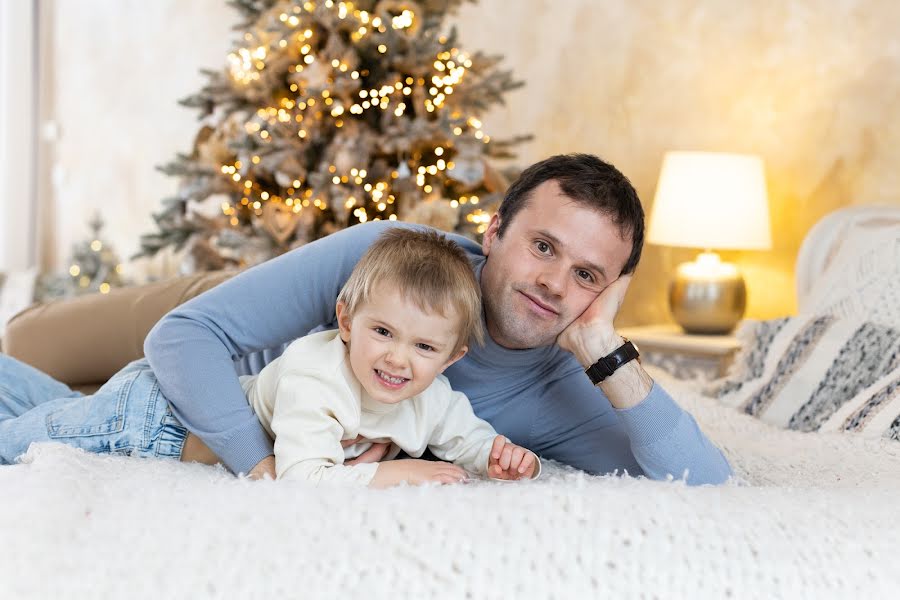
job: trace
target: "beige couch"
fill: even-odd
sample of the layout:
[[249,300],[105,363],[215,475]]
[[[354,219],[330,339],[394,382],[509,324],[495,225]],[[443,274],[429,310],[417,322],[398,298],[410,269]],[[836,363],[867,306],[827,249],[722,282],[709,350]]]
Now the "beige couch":
[[143,356],[143,345],[146,335],[158,320],[171,309],[233,276],[237,270],[203,273],[180,277],[156,283],[114,290],[107,294],[95,294],[35,305],[17,314],[8,324],[1,346],[3,352],[35,367],[76,389],[86,392],[93,391],[129,362]]

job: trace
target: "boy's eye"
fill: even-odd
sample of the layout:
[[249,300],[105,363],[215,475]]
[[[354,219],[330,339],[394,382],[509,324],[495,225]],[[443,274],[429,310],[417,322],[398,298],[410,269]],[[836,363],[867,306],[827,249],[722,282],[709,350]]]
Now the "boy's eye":
[[535,243],[535,247],[539,253],[543,254],[547,254],[550,250],[550,245],[546,242],[542,240],[537,240]]
[[434,351],[434,347],[424,343],[418,343],[417,346],[420,349],[429,352]]
[[386,328],[378,326],[380,327],[374,327],[374,331],[378,334],[386,337],[390,336],[390,333]]

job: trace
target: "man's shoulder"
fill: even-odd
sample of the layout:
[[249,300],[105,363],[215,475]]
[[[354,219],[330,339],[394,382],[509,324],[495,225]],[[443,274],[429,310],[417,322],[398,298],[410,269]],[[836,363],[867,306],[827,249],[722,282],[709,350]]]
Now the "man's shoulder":
[[401,228],[436,231],[460,245],[465,252],[471,256],[483,256],[481,246],[475,241],[463,235],[437,229],[426,225],[406,222],[383,220],[378,220],[359,224],[348,227],[293,250],[287,254],[293,254],[318,245],[342,246],[348,248],[366,249],[382,234],[388,229]]

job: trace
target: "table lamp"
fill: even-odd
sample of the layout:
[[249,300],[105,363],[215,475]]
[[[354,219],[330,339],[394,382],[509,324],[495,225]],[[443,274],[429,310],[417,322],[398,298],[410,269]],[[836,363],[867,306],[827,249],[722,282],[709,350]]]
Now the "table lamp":
[[680,264],[669,288],[669,304],[673,318],[689,334],[724,334],[730,332],[743,316],[746,305],[746,286],[737,266],[721,261],[713,249],[765,250],[771,248],[771,234],[763,163],[760,157],[739,154],[700,152],[668,152],[664,157],[648,228],[647,242],[652,244],[704,249],[694,262]]

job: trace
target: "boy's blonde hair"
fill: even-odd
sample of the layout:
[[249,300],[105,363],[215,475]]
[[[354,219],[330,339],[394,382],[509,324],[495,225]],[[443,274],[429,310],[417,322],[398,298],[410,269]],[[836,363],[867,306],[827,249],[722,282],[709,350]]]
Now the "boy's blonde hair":
[[479,345],[483,343],[480,288],[466,254],[457,243],[434,231],[395,227],[384,232],[358,262],[338,296],[338,300],[345,304],[348,315],[352,316],[359,307],[369,299],[376,284],[393,286],[425,312],[438,314],[444,317],[454,316],[459,320],[458,340],[451,355],[455,355],[473,337]]

